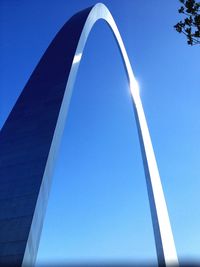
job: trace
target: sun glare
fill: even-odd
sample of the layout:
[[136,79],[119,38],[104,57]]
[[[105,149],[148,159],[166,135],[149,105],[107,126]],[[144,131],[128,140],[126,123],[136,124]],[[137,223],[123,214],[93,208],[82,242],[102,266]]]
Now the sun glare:
[[140,90],[138,81],[134,78],[134,80],[133,78],[130,82],[130,90],[132,95],[134,96],[136,94],[140,94]]

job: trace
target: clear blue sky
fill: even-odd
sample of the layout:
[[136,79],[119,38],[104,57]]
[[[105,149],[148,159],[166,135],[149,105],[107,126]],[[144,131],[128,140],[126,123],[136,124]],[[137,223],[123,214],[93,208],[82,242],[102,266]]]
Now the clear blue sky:
[[[103,21],[96,23],[86,46],[76,82],[55,172],[38,255],[38,262],[53,261],[122,260],[133,261],[154,260],[156,256],[149,207],[136,127],[127,82],[122,63],[115,41],[108,26]],[[107,0],[103,1],[111,11],[123,38],[135,75],[139,82],[142,99],[157,159],[168,208],[179,260],[190,259],[200,260],[200,133],[200,69],[199,64],[200,46],[189,47],[183,36],[179,36],[172,27],[180,19],[177,10],[179,5],[178,1]],[[36,0],[32,1],[18,0],[0,0],[0,56],[0,126],[1,128],[20,93],[43,53],[61,26],[76,12],[97,2],[90,0]]]

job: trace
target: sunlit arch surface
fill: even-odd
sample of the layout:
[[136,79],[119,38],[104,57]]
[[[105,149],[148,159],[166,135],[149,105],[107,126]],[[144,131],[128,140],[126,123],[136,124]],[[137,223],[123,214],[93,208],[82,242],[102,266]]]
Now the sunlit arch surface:
[[[11,113],[2,130],[0,138],[0,145],[4,149],[0,157],[4,159],[5,153],[8,153],[7,142],[6,140],[13,130],[23,126],[25,130],[22,132],[23,142],[18,135],[14,136],[12,144],[16,150],[21,141],[24,148],[32,142],[34,148],[30,148],[31,157],[31,161],[23,162],[22,167],[15,166],[15,158],[8,157],[9,164],[13,159],[13,165],[16,171],[6,175],[13,177],[24,170],[32,167],[33,162],[41,156],[41,163],[34,167],[39,180],[38,185],[34,192],[34,199],[32,207],[32,213],[28,214],[31,219],[30,226],[26,230],[26,236],[23,232],[24,248],[20,252],[23,266],[32,266],[35,261],[49,193],[52,173],[56,155],[66,119],[69,104],[77,72],[88,36],[95,22],[101,19],[105,20],[112,30],[120,50],[129,82],[140,142],[145,172],[155,240],[157,255],[159,264],[169,266],[172,264],[178,265],[178,261],[171,228],[168,214],[157,165],[140,97],[138,84],[134,76],[124,45],[117,27],[108,9],[102,4],[96,4],[95,6],[82,11],[73,16],[63,27],[52,42],[34,71]],[[46,126],[39,130],[38,121]],[[24,159],[25,155],[22,152],[19,156]],[[40,118],[34,109],[39,110]],[[9,242],[5,237],[4,243]],[[17,215],[23,217],[22,212]],[[0,254],[0,264],[1,258],[5,257]],[[13,196],[12,201],[16,200]],[[26,108],[29,109],[26,114]],[[29,174],[27,171],[27,179]]]

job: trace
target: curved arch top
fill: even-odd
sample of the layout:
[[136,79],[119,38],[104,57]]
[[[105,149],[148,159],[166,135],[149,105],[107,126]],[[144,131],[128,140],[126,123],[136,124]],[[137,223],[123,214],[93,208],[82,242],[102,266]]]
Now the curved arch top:
[[[35,261],[45,212],[50,188],[52,173],[57,152],[67,115],[68,108],[77,72],[88,36],[94,24],[101,19],[107,22],[114,34],[122,57],[129,82],[140,142],[146,179],[157,253],[159,265],[166,266],[173,264],[178,265],[178,261],[168,214],[157,165],[139,93],[138,85],[133,73],[129,59],[120,34],[113,18],[106,6],[102,4],[97,4],[92,7],[84,10],[76,14],[62,27],[44,54],[31,76],[15,105],[2,129],[0,136],[0,159],[2,163],[0,167],[0,183],[5,189],[5,196],[0,196],[3,202],[9,194],[9,200],[7,206],[8,212],[2,212],[0,219],[0,241],[3,245],[0,251],[0,262],[16,263],[20,266],[32,266]],[[9,183],[16,187],[14,191],[9,191],[6,187]],[[17,244],[18,252],[14,253],[15,249],[11,243]],[[17,229],[12,225],[16,224],[24,226]],[[12,203],[16,203],[14,211]]]

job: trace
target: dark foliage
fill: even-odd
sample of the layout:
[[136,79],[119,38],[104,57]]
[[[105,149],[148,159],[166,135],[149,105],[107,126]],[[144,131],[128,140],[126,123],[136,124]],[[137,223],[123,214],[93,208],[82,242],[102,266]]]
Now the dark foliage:
[[182,4],[178,11],[179,13],[184,15],[184,19],[177,23],[174,27],[178,33],[183,33],[187,38],[187,42],[189,45],[193,45],[200,44],[200,2],[198,2],[194,0],[179,0]]

